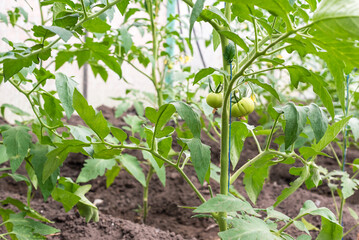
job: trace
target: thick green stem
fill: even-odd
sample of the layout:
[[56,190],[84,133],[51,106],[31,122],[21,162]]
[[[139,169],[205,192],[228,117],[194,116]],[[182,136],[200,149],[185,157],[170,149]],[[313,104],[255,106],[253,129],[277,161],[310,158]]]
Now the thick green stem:
[[[229,169],[228,171],[229,161],[228,155],[229,149],[229,119],[230,115],[229,102],[230,100],[228,96],[223,102],[222,121],[221,125],[222,130],[221,143],[220,166],[221,170],[220,177],[220,193],[224,195],[228,195],[228,181]],[[227,212],[220,212],[217,219],[220,231],[224,231],[227,230],[227,222],[226,220],[227,216]],[[227,38],[222,35],[220,37],[221,40],[222,54],[224,54],[229,42]],[[225,15],[228,20],[231,20],[231,3],[226,3],[225,11]],[[227,96],[232,91],[228,84],[230,80],[224,80],[224,92]],[[223,61],[223,67],[224,71],[230,73],[230,65],[226,59],[222,55]]]
[[147,175],[146,182],[146,186],[144,187],[143,194],[143,221],[145,224],[148,213],[149,208],[148,207],[148,198],[149,186],[152,176],[154,173],[154,169],[151,164],[149,171]]
[[158,48],[157,33],[157,29],[153,12],[153,8],[152,1],[150,0],[146,0],[146,4],[148,8],[148,13],[150,16],[151,25],[152,39],[152,52],[153,56],[152,69],[152,79],[157,95],[157,103],[159,108],[163,103],[163,94],[162,90],[163,88],[161,80],[160,83],[157,78],[156,73],[158,57]]

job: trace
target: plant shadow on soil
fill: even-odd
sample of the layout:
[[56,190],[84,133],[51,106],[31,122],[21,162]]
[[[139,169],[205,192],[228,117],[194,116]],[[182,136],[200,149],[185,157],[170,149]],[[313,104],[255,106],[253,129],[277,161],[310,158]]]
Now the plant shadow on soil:
[[[205,218],[190,218],[194,215],[190,209],[181,208],[178,206],[197,206],[201,203],[190,187],[174,169],[167,167],[166,187],[163,187],[156,175],[152,178],[149,191],[149,215],[145,225],[141,221],[141,215],[136,211],[142,203],[142,185],[123,169],[112,185],[106,190],[106,177],[100,177],[89,182],[92,186],[90,192],[86,195],[92,202],[96,201],[100,214],[100,221],[96,223],[86,223],[76,210],[71,210],[66,214],[61,204],[51,199],[44,203],[40,193],[36,192],[31,203],[33,208],[54,222],[53,226],[61,230],[60,234],[47,237],[54,240],[81,239],[93,240],[130,239],[142,240],[163,239],[175,240],[190,239],[198,239],[209,240],[220,239],[217,235],[218,228],[213,220]],[[329,188],[323,185],[316,189],[309,190],[304,186],[279,205],[276,209],[291,217],[296,216],[305,201],[310,199],[319,207],[326,207],[335,212],[334,206]],[[276,197],[280,195],[281,191],[296,178],[288,173],[291,165],[280,164],[272,167],[270,171],[270,179],[266,182],[255,206],[259,208],[266,208],[274,204]],[[0,201],[9,196],[26,202],[26,185],[22,183],[16,183],[12,179],[6,178],[0,181],[1,196]],[[75,181],[80,172],[86,157],[80,154],[70,154],[61,169],[61,176],[70,177]],[[248,138],[244,145],[239,165],[254,157],[257,153],[257,148],[252,138]],[[115,127],[122,127],[126,125],[122,118],[115,118],[115,109],[102,106],[98,108]],[[212,162],[218,165],[220,152],[219,144],[212,141],[207,135],[203,134],[202,141],[206,144],[211,146]],[[188,167],[186,173],[208,200],[210,193],[207,185],[200,186],[193,169]],[[338,168],[335,159],[320,156],[317,161],[318,165],[333,170]],[[357,193],[347,201],[347,205],[359,213],[359,195]],[[346,230],[355,224],[346,207],[344,214],[344,226]],[[348,149],[348,163],[359,157],[359,151],[355,149]],[[239,193],[246,196],[241,176],[234,185]],[[84,125],[83,121],[77,116],[73,116],[67,123],[73,125]],[[307,221],[320,228],[320,217],[306,217]],[[344,240],[356,240],[359,233],[359,228],[348,235]],[[291,226],[287,231],[297,237],[303,233]],[[211,186],[214,192],[219,192],[219,184],[211,181]],[[258,117],[253,113],[248,122],[255,125]],[[133,155],[143,160],[141,152],[126,152]],[[316,237],[319,231],[311,231],[312,239]],[[135,114],[134,110],[130,109],[126,114]],[[149,166],[142,165],[146,173]],[[259,138],[260,143],[264,143],[265,138]],[[0,119],[0,124],[4,124],[5,122]],[[19,170],[24,172],[24,166]],[[339,149],[336,149],[340,158]]]

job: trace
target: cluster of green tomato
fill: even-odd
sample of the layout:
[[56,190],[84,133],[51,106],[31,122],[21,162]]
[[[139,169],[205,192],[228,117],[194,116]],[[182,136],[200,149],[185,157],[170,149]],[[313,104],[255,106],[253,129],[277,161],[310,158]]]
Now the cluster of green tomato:
[[[254,102],[251,98],[245,97],[244,97],[232,105],[231,111],[231,115],[234,117],[240,117],[238,118],[244,117],[248,115],[254,111],[254,106],[255,108]],[[211,94],[210,92],[206,98],[206,101],[208,105],[215,109],[221,108],[223,104],[223,95],[222,93],[218,93],[212,92]]]

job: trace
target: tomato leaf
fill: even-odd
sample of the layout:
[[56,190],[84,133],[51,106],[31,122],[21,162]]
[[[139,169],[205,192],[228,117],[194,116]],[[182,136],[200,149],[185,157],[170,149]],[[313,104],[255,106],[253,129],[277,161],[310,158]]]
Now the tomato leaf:
[[77,183],[86,182],[91,181],[89,180],[95,179],[99,176],[103,176],[105,173],[106,169],[112,169],[116,164],[117,163],[115,159],[87,159],[85,162],[84,167],[82,168],[80,173],[76,181]]
[[73,98],[74,90],[77,84],[75,81],[65,75],[61,73],[57,73],[55,76],[56,82],[56,87],[59,97],[60,100],[65,111],[67,118],[69,119],[74,111],[73,104]]
[[83,27],[87,29],[88,31],[96,33],[104,33],[111,29],[111,26],[104,21],[97,17],[98,18],[91,19],[83,23]]
[[10,162],[10,166],[13,173],[19,168],[22,162],[27,155],[31,142],[31,137],[28,131],[31,130],[27,127],[23,126],[17,126],[15,127],[11,127],[5,131],[2,132],[2,133],[4,144],[6,148],[6,153],[9,158]]
[[197,0],[193,7],[190,18],[189,36],[189,39],[191,39],[192,30],[195,22],[200,15],[203,9],[205,0]]
[[76,88],[74,91],[73,100],[73,104],[74,108],[77,112],[79,115],[92,130],[102,139],[104,139],[110,132],[107,121],[103,116],[101,112],[95,113],[95,111],[92,106],[89,105],[86,100]]
[[246,52],[250,51],[247,45],[242,38],[241,38],[236,34],[230,31],[220,31],[219,33],[224,36],[228,38],[228,39],[232,41]]

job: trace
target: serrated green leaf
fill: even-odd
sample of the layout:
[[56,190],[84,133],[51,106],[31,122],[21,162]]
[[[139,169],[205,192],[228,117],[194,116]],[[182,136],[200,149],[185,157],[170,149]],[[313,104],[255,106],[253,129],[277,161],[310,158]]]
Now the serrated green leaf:
[[250,51],[247,45],[242,38],[241,38],[236,34],[234,32],[228,31],[220,31],[219,33],[227,38],[232,41],[246,52]]
[[255,217],[248,216],[242,219],[236,219],[236,227],[219,233],[217,234],[224,240],[232,240],[247,239],[274,240],[280,240],[281,238],[275,234],[269,226],[264,221],[260,219]]
[[111,26],[104,21],[97,17],[98,18],[91,19],[83,23],[83,27],[87,29],[88,31],[96,33],[104,33],[111,29]]
[[276,90],[270,85],[266,83],[264,83],[260,81],[257,79],[247,79],[246,81],[252,82],[253,83],[262,88],[271,94],[280,101],[280,98]]
[[47,159],[44,165],[43,170],[42,178],[42,182],[45,182],[58,168],[65,160],[69,153],[72,152],[74,153],[81,152],[86,155],[86,152],[84,152],[83,147],[87,147],[91,145],[77,140],[63,140],[63,142],[56,145],[58,147],[51,151],[47,154]]
[[56,82],[56,89],[58,93],[59,97],[60,100],[65,111],[67,118],[69,119],[74,111],[73,104],[73,98],[74,90],[77,84],[75,81],[65,75],[61,73],[57,73],[55,76]]
[[30,129],[24,126],[15,126],[17,127],[12,127],[2,132],[3,140],[4,144],[6,148],[6,153],[9,158],[10,162],[10,166],[13,173],[19,168],[22,162],[26,156],[31,143],[31,137],[28,132]]
[[36,144],[38,145],[33,145],[30,152],[32,156],[31,161],[31,163],[33,167],[38,180],[38,184],[45,201],[47,201],[47,199],[51,194],[52,190],[55,188],[57,180],[57,176],[58,178],[60,172],[59,168],[54,171],[48,179],[44,182],[42,181],[43,177],[42,178],[44,166],[47,159],[48,147],[44,145],[42,145]]
[[154,168],[157,175],[163,186],[167,185],[166,184],[166,175],[165,166],[164,164],[160,167],[155,159],[151,154],[151,153],[144,151],[142,151],[143,156],[146,160],[150,161],[151,164],[153,168]]
[[122,164],[129,173],[133,176],[144,186],[146,186],[146,181],[145,176],[139,163],[136,157],[126,154],[120,156],[120,160]]
[[99,176],[103,176],[105,173],[106,169],[112,169],[116,164],[117,163],[115,159],[87,159],[85,162],[84,167],[82,168],[80,173],[76,181],[77,183],[86,182],[91,181],[89,180],[95,179]]
[[285,147],[286,149],[294,143],[303,130],[304,127],[306,123],[307,115],[307,109],[303,107],[299,106],[295,106],[294,104],[290,102],[283,108],[285,119],[286,124],[285,125]]
[[116,164],[112,169],[106,171],[105,175],[106,177],[106,188],[110,187],[114,181],[115,179],[118,175],[121,169],[121,167]]
[[127,138],[127,135],[122,129],[114,127],[112,127],[110,128],[111,132],[118,141],[119,139],[119,142],[124,143]]
[[246,125],[244,123],[240,122],[232,122],[231,133],[231,156],[230,154],[232,167],[234,170],[239,160],[240,156],[244,143],[245,140],[249,132]]
[[200,70],[195,76],[194,80],[193,85],[195,84],[205,77],[206,77],[216,71],[217,70],[211,67],[208,68],[205,68]]
[[255,204],[257,199],[259,195],[262,190],[266,178],[268,177],[269,173],[269,167],[274,163],[270,161],[274,156],[272,155],[267,155],[258,160],[256,163],[249,167],[244,170],[245,175],[243,180],[244,186],[245,184],[245,189],[250,200]]
[[0,145],[0,164],[4,163],[4,162],[8,161],[8,157],[6,153],[6,147],[4,145]]
[[46,38],[54,36],[56,34],[62,39],[66,42],[73,36],[72,32],[64,28],[56,26],[48,26],[34,25],[32,29],[34,32],[34,36],[37,37],[41,37]]
[[349,116],[339,121],[328,127],[328,128],[324,135],[318,143],[312,146],[317,152],[321,151],[331,142],[332,142],[339,133],[347,123],[350,120],[351,116]]
[[20,210],[22,212],[26,213],[26,215],[32,218],[45,222],[50,223],[54,223],[42,215],[32,208],[28,206],[20,201],[16,199],[10,198],[12,197],[7,197],[7,198],[1,201],[0,202],[2,205],[6,205],[10,204],[14,206]]
[[357,141],[358,141],[359,137],[359,119],[354,117],[349,120],[348,125],[349,125],[351,130],[354,137],[354,140]]
[[97,113],[95,113],[95,111],[92,106],[89,105],[86,100],[76,88],[74,91],[73,100],[73,104],[74,108],[77,112],[79,115],[92,130],[102,139],[104,139],[110,132],[107,121],[103,116],[101,112]]
[[172,103],[171,103],[176,109],[181,118],[185,120],[186,123],[190,129],[192,133],[195,138],[200,138],[201,128],[201,124],[199,115],[195,112],[193,110],[190,106],[183,102],[174,102]]
[[191,160],[193,164],[198,177],[200,183],[203,184],[206,175],[210,165],[211,159],[211,154],[210,147],[202,143],[200,139],[196,138],[194,138],[189,142],[187,144],[189,149],[191,153]]
[[121,14],[124,15],[126,11],[127,7],[129,3],[129,0],[121,0],[120,2],[116,4],[117,7]]
[[315,104],[313,103],[309,105],[308,117],[310,121],[311,125],[312,128],[317,141],[318,142],[324,135],[328,127],[328,120],[324,112]]
[[278,196],[276,201],[273,206],[275,207],[277,206],[283,201],[296,191],[305,181],[310,175],[310,170],[308,166],[304,166],[302,169],[301,175],[295,181],[290,184],[290,187],[284,189],[279,196]]
[[190,17],[189,37],[190,40],[191,38],[192,30],[195,22],[200,15],[203,9],[205,0],[197,0],[193,7]]
[[353,217],[353,219],[357,221],[359,219],[358,214],[352,209],[353,208],[347,207],[351,216]]
[[192,212],[199,213],[224,212],[231,212],[244,211],[248,213],[248,214],[257,215],[257,214],[248,202],[246,202],[232,196],[220,194],[217,194],[216,196],[208,200],[207,202],[203,203]]

